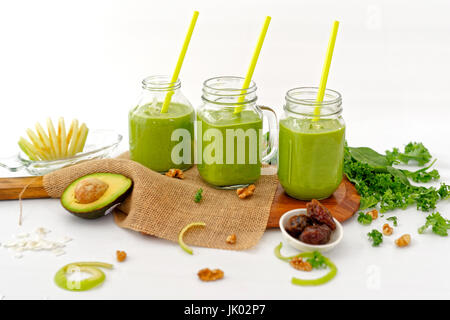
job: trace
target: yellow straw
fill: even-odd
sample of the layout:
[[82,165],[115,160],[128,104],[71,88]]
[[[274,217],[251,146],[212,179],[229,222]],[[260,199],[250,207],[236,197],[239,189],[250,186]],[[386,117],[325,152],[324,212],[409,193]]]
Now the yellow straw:
[[[175,70],[171,79],[171,83],[173,83],[177,81],[184,60],[191,38],[194,29],[199,13],[198,11],[194,11],[192,19],[181,51],[179,56]],[[169,91],[166,95],[161,111],[161,113],[166,113],[168,110],[169,105],[173,94],[174,94],[174,91]]]
[[317,121],[320,115],[321,109],[321,105],[320,105],[323,101],[327,83],[328,76],[332,58],[333,53],[336,39],[339,25],[339,21],[334,21],[332,30],[328,46],[325,62],[323,67],[321,79],[317,96],[316,101],[317,104],[314,110],[314,116],[315,114],[314,120]]
[[[249,87],[254,71],[265,37],[271,20],[271,16],[267,16],[260,34],[257,45],[256,45],[250,65],[245,79],[242,88],[241,94],[244,94],[246,89]],[[243,108],[242,106],[238,106],[234,108],[234,113],[236,114],[241,112]],[[245,99],[245,95],[241,95],[238,100],[238,103],[242,103]]]

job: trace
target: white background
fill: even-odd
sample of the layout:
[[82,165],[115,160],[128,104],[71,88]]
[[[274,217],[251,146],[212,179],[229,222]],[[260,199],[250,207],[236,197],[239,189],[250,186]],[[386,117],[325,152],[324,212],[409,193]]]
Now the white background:
[[[200,101],[202,82],[210,77],[221,75],[244,75],[265,16],[271,14],[272,20],[254,76],[258,89],[259,102],[271,106],[281,113],[285,93],[290,87],[318,85],[332,21],[341,21],[328,86],[342,93],[348,143],[353,146],[370,146],[381,152],[414,141],[422,141],[438,159],[437,166],[444,181],[450,182],[450,107],[449,82],[450,26],[448,1],[368,1],[364,0],[344,1],[262,1],[148,1],[141,0],[105,1],[47,1],[18,0],[0,2],[0,115],[1,158],[17,152],[16,142],[25,129],[48,117],[78,118],[92,128],[113,128],[126,136],[121,148],[126,150],[127,112],[137,100],[142,78],[154,74],[172,73],[193,10],[200,10],[200,15],[180,77],[184,94],[198,107]],[[299,273],[274,257],[272,251],[282,238],[277,230],[268,231],[256,247],[243,253],[197,248],[194,256],[189,256],[172,243],[118,228],[109,217],[94,221],[84,221],[68,215],[55,200],[33,200],[24,202],[24,232],[39,226],[49,227],[54,233],[73,237],[65,255],[57,258],[48,253],[27,254],[18,261],[5,249],[0,248],[0,297],[44,299],[73,298],[285,298],[289,299],[336,298],[450,298],[449,257],[450,240],[430,234],[418,235],[416,230],[425,220],[425,214],[412,209],[392,213],[399,217],[400,224],[394,234],[412,233],[412,246],[398,250],[388,236],[380,248],[372,248],[365,236],[370,228],[359,225],[354,218],[345,224],[345,236],[340,246],[328,255],[339,266],[338,276],[326,286],[311,288],[291,286],[290,277]],[[114,261],[115,249],[127,250],[130,259],[107,273],[108,281],[100,288],[84,293],[63,292],[52,283],[53,274],[65,263],[84,260]],[[17,230],[18,202],[0,202],[0,243],[8,240]],[[201,283],[195,273],[203,267],[219,267],[225,271],[226,279],[215,283]],[[449,201],[439,204],[438,211],[450,218]],[[372,225],[379,228],[385,222],[381,218]]]

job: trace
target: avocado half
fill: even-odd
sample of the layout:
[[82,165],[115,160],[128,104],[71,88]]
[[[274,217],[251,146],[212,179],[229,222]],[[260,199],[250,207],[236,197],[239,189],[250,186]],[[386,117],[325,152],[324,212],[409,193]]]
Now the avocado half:
[[[125,200],[131,190],[133,184],[131,179],[120,174],[108,173],[94,173],[81,177],[74,181],[66,188],[61,197],[61,203],[64,208],[75,216],[86,219],[95,219],[104,216],[109,209],[114,206]],[[100,181],[103,185],[106,184],[107,188],[103,192],[99,198],[89,203],[82,203],[76,198],[75,191],[79,184],[84,181]]]

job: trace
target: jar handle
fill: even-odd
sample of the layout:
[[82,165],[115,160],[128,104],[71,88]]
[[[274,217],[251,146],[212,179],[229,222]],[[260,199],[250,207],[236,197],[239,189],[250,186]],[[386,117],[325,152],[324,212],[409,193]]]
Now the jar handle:
[[264,106],[257,106],[263,111],[263,116],[267,118],[269,127],[268,134],[269,135],[267,141],[268,141],[267,146],[263,151],[262,155],[266,154],[262,158],[262,162],[265,163],[269,162],[276,154],[278,149],[278,139],[277,135],[278,129],[278,123],[277,116],[275,112],[272,108]]

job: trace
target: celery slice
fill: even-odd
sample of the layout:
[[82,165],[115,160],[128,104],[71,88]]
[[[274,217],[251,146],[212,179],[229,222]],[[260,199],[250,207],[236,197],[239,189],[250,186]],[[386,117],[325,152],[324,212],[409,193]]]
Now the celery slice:
[[[293,284],[303,286],[315,286],[324,284],[330,281],[336,276],[337,272],[337,268],[331,260],[324,256],[325,264],[329,267],[330,271],[322,277],[315,279],[300,279],[292,276],[291,283]],[[280,259],[287,262],[297,257],[310,258],[314,257],[314,252],[305,252],[292,256],[286,257],[281,255],[282,242],[274,248],[274,252],[275,256]]]
[[[105,279],[105,273],[97,267],[100,267],[108,269],[112,269],[113,265],[105,263],[99,262],[75,262],[64,266],[55,274],[54,281],[60,288],[71,291],[84,291],[89,290],[97,286],[102,283]],[[67,277],[67,273],[77,272],[83,272],[91,274],[91,277],[78,281],[70,281]]]
[[181,248],[188,253],[192,255],[193,254],[193,250],[187,245],[184,243],[183,238],[185,232],[192,227],[201,226],[203,227],[207,225],[203,222],[195,222],[187,225],[183,228],[179,234],[178,238],[178,242]]

